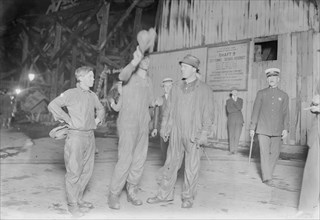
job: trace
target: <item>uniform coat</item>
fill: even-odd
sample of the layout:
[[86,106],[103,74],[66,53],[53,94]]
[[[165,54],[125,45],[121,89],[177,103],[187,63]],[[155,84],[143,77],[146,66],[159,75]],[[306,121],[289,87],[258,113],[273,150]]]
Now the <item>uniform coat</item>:
[[280,154],[281,143],[281,139],[282,131],[285,130],[289,131],[289,107],[288,109],[289,98],[287,94],[283,91],[278,88],[273,88],[269,87],[258,91],[254,104],[252,113],[250,126],[250,130],[255,130],[258,135],[259,142],[260,148],[260,157],[262,176],[263,181],[271,180],[272,176],[275,166]]

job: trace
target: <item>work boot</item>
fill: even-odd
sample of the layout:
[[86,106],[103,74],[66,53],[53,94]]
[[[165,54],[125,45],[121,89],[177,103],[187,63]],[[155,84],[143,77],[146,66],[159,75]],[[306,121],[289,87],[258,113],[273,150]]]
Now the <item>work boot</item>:
[[173,199],[169,200],[163,200],[156,196],[155,197],[151,197],[147,199],[147,203],[152,204],[162,203],[169,202],[173,201]]
[[119,196],[111,193],[111,191],[108,197],[108,204],[109,208],[119,210],[120,208]]
[[78,206],[77,204],[73,204],[69,205],[68,203],[68,210],[74,218],[79,218],[85,215],[84,214],[83,211],[82,213]]
[[79,209],[80,208],[86,208],[90,209],[94,208],[93,204],[87,201],[82,200],[78,202]]
[[140,199],[136,198],[136,196],[137,186],[136,186],[132,184],[128,183],[126,184],[127,192],[127,201],[132,203],[133,205],[138,206],[142,205],[143,203]]
[[193,201],[189,199],[184,199],[182,202],[181,208],[192,208],[193,204]]
[[270,179],[268,180],[264,180],[263,183],[271,187],[274,187],[275,186],[274,182]]

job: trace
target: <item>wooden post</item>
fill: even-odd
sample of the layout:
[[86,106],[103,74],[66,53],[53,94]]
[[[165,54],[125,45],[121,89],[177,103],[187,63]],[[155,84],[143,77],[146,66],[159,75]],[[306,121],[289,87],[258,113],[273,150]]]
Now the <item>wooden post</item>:
[[72,66],[70,76],[70,85],[71,87],[75,87],[76,84],[75,71],[77,67],[77,55],[78,51],[77,49],[77,45],[75,45],[77,44],[73,45],[72,50]]
[[24,32],[22,33],[23,41],[22,54],[22,58],[21,62],[23,63],[26,59],[28,54],[28,49],[29,45],[28,40],[29,42],[28,35]]
[[[51,99],[55,98],[57,96],[58,84],[58,80],[60,59],[58,58],[56,61],[56,68],[52,71],[51,75],[52,73],[51,85],[50,98]],[[60,25],[58,24],[56,24],[56,31],[55,35],[54,50],[53,48],[54,53],[52,54],[54,54],[60,49],[61,39],[61,31],[62,29]]]
[[135,15],[134,26],[133,34],[134,38],[137,36],[138,31],[142,30],[141,29],[141,22],[142,12],[142,8],[137,7],[135,11]]
[[[105,2],[101,9],[102,19],[101,18],[100,30],[99,34],[98,45],[101,45],[102,43],[102,42],[106,41],[108,25],[109,14],[110,6],[110,2]],[[101,57],[104,57],[105,55],[105,49],[104,47],[101,51],[100,49],[98,56],[97,54],[96,67],[96,73],[94,89],[96,91],[98,84],[99,80],[99,76],[101,73],[103,69],[103,66],[101,62]],[[103,82],[105,82],[105,85],[103,86],[107,87],[107,79]]]
[[[24,30],[22,34],[23,39],[22,56],[22,58],[21,63],[23,64],[22,67],[22,75],[21,73],[19,81],[20,85],[22,85],[26,83],[26,81],[25,81],[27,78],[27,64],[26,62],[28,57],[29,39],[29,38],[26,32]],[[24,86],[26,86],[25,84]]]

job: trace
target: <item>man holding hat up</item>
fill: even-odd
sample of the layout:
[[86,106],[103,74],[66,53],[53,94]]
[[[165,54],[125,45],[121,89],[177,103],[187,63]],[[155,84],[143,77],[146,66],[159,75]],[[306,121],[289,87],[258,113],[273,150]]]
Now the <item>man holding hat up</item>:
[[273,186],[272,175],[281,151],[281,139],[286,139],[289,129],[289,107],[288,109],[289,99],[288,94],[279,89],[278,86],[280,80],[279,75],[281,71],[277,68],[270,68],[265,71],[269,87],[258,91],[254,104],[251,118],[250,131],[250,136],[253,137],[255,133],[257,133],[260,147],[260,158],[262,177],[262,182],[270,186]]
[[156,196],[148,199],[147,202],[151,204],[172,201],[174,198],[174,188],[177,178],[177,173],[184,159],[185,160],[184,181],[182,193],[182,208],[191,208],[194,200],[199,175],[201,151],[200,145],[207,145],[207,135],[212,124],[214,116],[213,107],[213,99],[212,92],[209,86],[198,79],[197,75],[199,68],[200,60],[196,57],[191,55],[187,55],[179,62],[181,67],[182,79],[176,83],[174,83],[167,103],[168,107],[165,109],[161,126],[160,135],[165,141],[170,137],[170,142],[167,154],[167,158],[164,166],[162,179]]
[[[164,90],[164,94],[160,97],[159,98],[159,102],[158,100],[159,105],[155,106],[153,122],[153,129],[151,133],[151,137],[155,137],[160,130],[164,110],[167,108],[167,101],[173,84],[173,80],[170,78],[164,78],[162,81],[161,86]],[[166,158],[168,145],[169,141],[167,139],[166,141],[162,138],[160,136],[160,145],[162,156],[163,162],[165,162]]]
[[149,137],[149,121],[150,123],[149,107],[154,105],[153,91],[153,87],[151,79],[149,76],[148,71],[150,60],[150,56],[144,56],[138,46],[135,52],[134,52],[132,61],[123,69],[119,75],[119,78],[123,83],[122,91],[119,99],[121,104],[117,121],[117,126],[119,134],[118,153],[118,159],[113,172],[109,189],[108,204],[110,209],[120,209],[120,196],[123,189],[125,186],[127,193],[127,201],[136,206],[142,205],[142,201],[136,197],[139,190],[139,184],[142,177],[144,166],[147,156]]

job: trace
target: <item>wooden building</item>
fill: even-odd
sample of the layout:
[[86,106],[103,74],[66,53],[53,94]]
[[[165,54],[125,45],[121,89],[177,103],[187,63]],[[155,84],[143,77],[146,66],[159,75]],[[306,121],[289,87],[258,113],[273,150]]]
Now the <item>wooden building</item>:
[[215,108],[215,123],[213,127],[215,138],[220,141],[227,141],[227,120],[225,106],[231,88],[237,88],[244,101],[243,113],[245,122],[241,137],[240,142],[249,142],[249,125],[253,104],[257,91],[267,86],[264,70],[271,67],[281,68],[281,75],[280,88],[287,92],[289,96],[290,120],[290,132],[286,142],[291,145],[305,145],[310,127],[312,118],[310,112],[303,109],[309,106],[317,83],[320,78],[320,44],[319,23],[320,17],[319,13],[320,1],[316,0],[267,0],[263,1],[249,0],[187,0],[162,0],[158,33],[157,52],[152,54],[151,73],[155,87],[156,96],[161,94],[160,81],[165,77],[180,78],[180,69],[178,63],[186,54],[191,53],[199,57],[201,61],[200,70],[202,80],[206,81],[213,89]]

